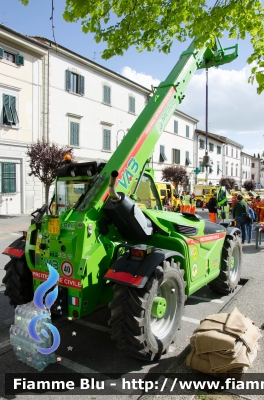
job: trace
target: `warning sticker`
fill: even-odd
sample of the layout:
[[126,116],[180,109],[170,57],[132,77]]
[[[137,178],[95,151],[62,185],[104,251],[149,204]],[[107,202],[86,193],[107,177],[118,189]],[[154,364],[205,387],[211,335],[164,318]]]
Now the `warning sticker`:
[[72,264],[68,261],[63,261],[65,262],[62,262],[61,266],[61,270],[64,276],[69,277],[71,277],[73,274],[73,268]]

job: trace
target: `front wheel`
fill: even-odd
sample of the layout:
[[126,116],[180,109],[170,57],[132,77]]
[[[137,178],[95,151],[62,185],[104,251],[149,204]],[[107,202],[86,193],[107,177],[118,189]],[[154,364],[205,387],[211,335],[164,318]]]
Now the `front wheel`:
[[208,284],[211,290],[223,294],[227,294],[233,292],[236,288],[240,280],[241,271],[242,251],[241,241],[238,235],[232,236],[227,236],[225,240],[222,252],[221,261],[221,266],[220,273],[218,277]]
[[202,208],[202,201],[201,200],[197,200],[196,203],[196,207],[200,208],[201,206]]
[[2,281],[6,287],[4,294],[10,298],[10,304],[15,306],[24,304],[32,301],[34,293],[33,290],[33,280],[31,272],[27,266],[25,257],[24,255],[21,259],[13,258],[7,263],[4,269],[6,270],[6,274]]
[[114,298],[112,302],[109,306],[111,310],[111,317],[109,324],[112,328],[112,339],[117,340],[117,346],[125,351],[133,357],[150,360],[159,359],[162,354],[167,351],[170,345],[175,340],[182,316],[185,299],[185,288],[186,284],[183,278],[184,271],[179,269],[179,263],[164,261],[162,265],[158,266],[147,282],[144,288],[140,289],[124,286],[120,284],[116,284],[114,288]]

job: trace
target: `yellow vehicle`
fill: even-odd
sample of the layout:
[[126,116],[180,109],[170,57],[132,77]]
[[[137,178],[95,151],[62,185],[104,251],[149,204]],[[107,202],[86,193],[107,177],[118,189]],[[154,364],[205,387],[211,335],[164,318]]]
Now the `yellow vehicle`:
[[175,194],[175,187],[172,183],[164,182],[155,182],[162,203],[166,195],[167,196],[173,201],[173,198]]
[[[209,201],[213,194],[217,192],[219,188],[219,186],[204,185],[195,185],[194,187],[194,191],[196,199],[196,205],[198,208],[202,206],[202,202],[205,201],[207,205]],[[228,191],[226,189],[226,195],[227,203],[228,203],[230,207],[232,203],[232,197]]]
[[232,191],[232,195],[237,194],[241,194],[243,196],[243,200],[246,202],[248,202],[252,201],[252,198],[255,198],[259,195],[256,192],[252,191],[234,191],[233,193]]
[[262,198],[264,198],[264,189],[258,189],[254,192]]

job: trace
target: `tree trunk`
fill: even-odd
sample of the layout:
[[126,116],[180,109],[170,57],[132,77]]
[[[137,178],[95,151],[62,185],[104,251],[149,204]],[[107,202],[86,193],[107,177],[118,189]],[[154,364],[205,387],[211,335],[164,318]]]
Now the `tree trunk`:
[[50,187],[51,185],[46,184],[45,187],[45,204],[48,205],[49,205],[49,193]]

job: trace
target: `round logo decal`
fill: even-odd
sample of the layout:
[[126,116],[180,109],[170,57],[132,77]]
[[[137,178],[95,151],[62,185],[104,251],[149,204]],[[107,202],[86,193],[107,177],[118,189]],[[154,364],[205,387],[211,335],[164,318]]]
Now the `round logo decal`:
[[61,270],[64,276],[69,277],[71,277],[73,274],[73,268],[72,264],[68,261],[64,261],[61,265]]
[[197,274],[198,269],[197,268],[197,264],[193,264],[192,271],[192,277],[195,278]]

